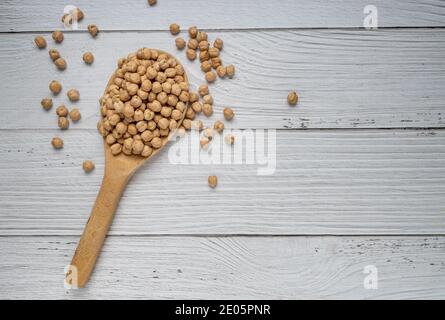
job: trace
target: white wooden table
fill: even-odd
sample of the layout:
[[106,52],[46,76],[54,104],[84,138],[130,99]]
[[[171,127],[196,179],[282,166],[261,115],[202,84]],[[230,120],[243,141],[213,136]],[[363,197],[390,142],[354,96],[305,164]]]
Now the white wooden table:
[[[254,1],[250,0],[206,1],[159,0],[157,7],[149,7],[145,0],[56,2],[47,0],[0,1],[0,115],[0,298],[56,299],[115,298],[237,298],[293,299],[324,298],[385,299],[408,298],[412,299],[445,298],[445,96],[445,1],[374,0],[378,10],[379,30],[363,29],[363,9],[369,1],[283,0]],[[277,170],[273,176],[258,176],[251,166],[172,165],[164,153],[135,176],[126,191],[91,282],[84,290],[66,290],[63,285],[63,269],[70,261],[100,185],[103,166],[102,141],[96,131],[99,97],[118,58],[143,45],[177,53],[167,26],[176,21],[184,29],[193,24],[205,29],[213,40],[217,35],[224,40],[223,61],[237,65],[237,77],[210,86],[215,100],[215,115],[204,123],[213,123],[224,106],[233,106],[237,118],[227,127],[242,129],[277,129]],[[74,87],[81,91],[82,120],[62,134],[56,127],[56,114],[43,111],[39,100],[48,94],[48,82],[58,78],[65,88]],[[42,33],[53,47],[49,32],[62,27],[60,20],[65,5],[76,4],[87,14],[78,31],[65,33],[65,42],[55,46],[69,62],[65,72],[56,71],[47,54],[35,48],[32,38]],[[203,76],[197,63],[192,64],[180,53],[194,88],[202,82]],[[374,266],[378,272],[378,289],[364,288],[366,266]],[[286,105],[286,93],[296,87],[302,98],[296,109]],[[48,143],[58,133],[65,139],[65,149],[56,153]],[[93,174],[85,175],[80,166],[84,159],[93,159],[97,166]],[[102,31],[95,41],[85,32],[88,23],[96,23]],[[217,174],[221,183],[216,190],[210,190],[205,182],[209,174]],[[80,56],[90,49],[97,58],[91,67],[84,65]],[[63,93],[54,102],[71,106]]]

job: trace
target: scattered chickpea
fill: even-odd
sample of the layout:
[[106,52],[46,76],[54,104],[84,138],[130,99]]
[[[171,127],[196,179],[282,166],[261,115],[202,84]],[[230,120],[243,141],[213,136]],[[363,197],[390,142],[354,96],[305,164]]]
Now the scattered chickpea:
[[88,31],[93,38],[95,38],[99,32],[99,31],[98,27],[94,24],[89,24],[87,28],[88,28]]
[[214,101],[212,96],[208,94],[208,95],[203,96],[203,100],[204,104],[210,104],[212,105]]
[[63,116],[58,118],[58,125],[60,129],[65,130],[69,128],[69,121],[65,116],[64,118]]
[[203,97],[204,96],[209,94],[209,89],[207,84],[203,84],[199,86],[198,91],[199,95]]
[[171,24],[169,28],[170,28],[170,31],[172,35],[176,35],[180,33],[180,26],[178,24],[174,23],[172,24]]
[[298,102],[298,96],[296,92],[295,91],[291,91],[288,95],[287,100],[290,105],[296,105]]
[[43,49],[46,48],[47,44],[47,43],[44,37],[40,36],[36,36],[34,40],[34,41],[36,45],[39,49]]
[[76,19],[80,22],[84,17],[84,15],[83,11],[80,10],[82,9],[76,8],[74,11],[73,15],[76,17],[78,18]]
[[186,43],[184,39],[180,37],[177,37],[175,40],[176,47],[180,50],[184,49],[186,45]]
[[222,66],[218,66],[216,70],[217,75],[221,78],[224,78],[226,74],[226,68]]
[[223,112],[225,119],[229,121],[233,119],[234,115],[234,113],[232,109],[228,107],[224,108]]
[[208,37],[207,33],[202,31],[198,31],[196,38],[198,42],[200,42],[208,39]]
[[205,116],[210,117],[213,113],[213,108],[211,104],[209,104],[205,103],[204,105],[203,103],[202,111]]
[[62,89],[62,85],[58,81],[54,80],[50,82],[49,87],[50,91],[55,95],[59,94]]
[[210,142],[210,139],[206,137],[202,137],[200,140],[200,145],[202,149],[207,150],[209,146]]
[[226,67],[226,73],[229,78],[232,78],[235,74],[235,67],[234,65],[230,65]]
[[157,0],[148,0],[148,4],[151,6],[154,6],[157,2]]
[[197,34],[198,34],[198,30],[196,26],[193,26],[188,29],[189,37],[192,39],[196,38]]
[[198,41],[195,39],[190,39],[187,44],[187,46],[189,49],[196,50],[198,47]]
[[210,71],[206,73],[205,76],[206,81],[210,83],[214,82],[216,79],[216,74],[212,71]]
[[49,55],[52,60],[55,61],[61,57],[59,52],[57,51],[59,50],[54,49],[50,49],[49,51]]
[[68,110],[66,106],[65,105],[61,105],[56,108],[56,114],[60,117],[64,117],[68,116],[69,111]]
[[219,133],[221,133],[224,129],[224,123],[220,121],[216,121],[214,124],[214,129]]
[[53,137],[51,141],[52,146],[56,149],[60,149],[63,148],[64,144],[63,140],[61,138],[57,137]]
[[91,52],[87,52],[83,54],[83,61],[87,64],[92,64],[94,61],[94,57],[92,53]]
[[235,137],[232,135],[226,135],[225,138],[224,137],[226,143],[230,145],[233,145],[235,140]]
[[72,121],[75,122],[79,121],[81,118],[81,114],[78,108],[73,108],[69,113],[69,115]]
[[213,47],[213,48],[208,49],[209,54],[210,58],[214,58],[218,57],[220,53],[218,48]]
[[52,99],[46,97],[41,100],[41,104],[44,109],[46,110],[50,110],[52,108],[53,104]]
[[214,188],[217,186],[218,181],[217,176],[216,176],[213,175],[208,177],[208,183],[209,187]]
[[62,32],[63,31],[57,30],[53,32],[52,35],[53,40],[57,43],[61,43],[64,39],[64,36]]
[[54,62],[56,66],[59,70],[65,70],[67,66],[67,64],[65,60],[66,59],[60,58],[59,58],[54,61]]
[[192,49],[188,49],[186,52],[186,55],[188,59],[192,61],[196,59],[196,51]]
[[213,46],[218,49],[221,50],[222,50],[223,46],[223,40],[219,38],[218,38],[216,39],[215,40]]
[[94,163],[90,160],[86,160],[84,161],[82,166],[84,171],[87,173],[91,172],[95,167]]
[[67,97],[68,97],[70,101],[75,102],[79,100],[80,98],[80,94],[78,90],[74,89],[69,89],[67,93]]

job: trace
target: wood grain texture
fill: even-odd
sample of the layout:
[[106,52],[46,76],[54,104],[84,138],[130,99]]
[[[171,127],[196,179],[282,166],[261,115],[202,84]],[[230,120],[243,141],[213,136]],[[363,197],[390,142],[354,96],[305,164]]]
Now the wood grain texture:
[[[64,269],[75,246],[77,237],[7,237],[0,240],[0,299],[88,299],[284,299],[445,299],[445,237],[242,237],[215,238],[175,237],[108,237],[94,275],[86,288],[78,290],[66,290],[63,285]],[[363,284],[365,277],[364,268],[369,265],[377,267],[378,289],[364,289]]]
[[[445,75],[445,32],[436,29],[397,30],[367,31],[286,31],[218,32],[226,43],[221,57],[226,64],[235,63],[237,70],[237,76],[231,80],[219,80],[210,87],[215,100],[215,112],[211,120],[221,119],[223,106],[232,106],[236,113],[235,121],[227,125],[237,128],[375,128],[444,127]],[[65,92],[73,87],[80,91],[81,99],[76,105],[81,109],[83,120],[71,128],[95,128],[98,117],[98,101],[115,66],[118,58],[143,46],[159,48],[177,55],[186,68],[193,88],[204,82],[203,74],[199,68],[199,62],[192,63],[174,48],[174,38],[164,33],[139,33],[132,32],[101,34],[95,41],[88,34],[68,34],[63,44],[57,47],[68,62],[68,68],[63,72],[56,70],[45,50],[41,52],[33,46],[33,34],[1,34],[0,69],[6,80],[2,84],[3,97],[0,107],[4,120],[0,122],[0,129],[27,129],[56,128],[56,121],[53,110],[50,117],[40,106],[40,99],[49,94],[48,83],[54,79],[60,80],[65,90],[54,100],[56,106],[61,103],[71,107]],[[286,100],[288,92],[296,88],[300,95],[300,104],[296,107],[289,107]],[[97,58],[92,66],[85,65],[81,58],[85,51],[92,51]]]
[[51,31],[58,28],[63,28],[61,21],[65,6],[70,4],[79,6],[86,14],[79,27],[84,30],[89,23],[95,23],[103,30],[167,30],[170,23],[177,22],[185,29],[193,24],[205,29],[299,28],[363,27],[364,7],[370,4],[377,6],[379,27],[444,26],[445,8],[443,1],[437,0],[418,1],[414,0],[375,0],[371,2],[364,0],[338,0],[334,1],[312,0],[295,1],[291,0],[237,0],[215,1],[200,0],[190,1],[177,0],[159,1],[155,7],[149,7],[147,1],[141,0],[114,1],[98,0],[93,1],[79,0],[72,2],[58,2],[43,0],[38,2],[30,0],[2,0],[0,4],[0,32],[10,32],[46,30]]
[[[445,234],[445,130],[327,130],[315,131],[283,130],[276,133],[276,172],[269,176],[258,176],[258,165],[235,164],[229,165],[210,164],[182,165],[169,163],[168,148],[140,170],[130,182],[123,196],[111,230],[113,235],[146,234],[422,234]],[[2,131],[0,138],[0,235],[80,235],[88,217],[101,182],[103,166],[102,139],[96,131],[73,130],[62,132],[58,130],[22,131]],[[50,139],[57,134],[65,140],[65,148],[56,152],[50,145]],[[81,166],[84,159],[92,159],[96,164],[96,170],[90,175],[84,173]],[[220,178],[218,188],[214,190],[207,186],[207,177],[214,174]]]

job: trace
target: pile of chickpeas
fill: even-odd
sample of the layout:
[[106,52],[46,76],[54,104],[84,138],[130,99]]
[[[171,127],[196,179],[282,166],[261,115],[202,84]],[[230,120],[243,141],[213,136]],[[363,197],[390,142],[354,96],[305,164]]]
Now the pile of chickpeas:
[[194,96],[190,99],[189,85],[185,76],[185,72],[181,64],[174,58],[164,53],[147,48],[143,48],[118,61],[118,68],[100,101],[102,118],[98,123],[99,132],[110,146],[113,156],[122,153],[129,155],[138,155],[149,158],[153,151],[162,147],[170,133],[178,127],[183,118],[187,116],[187,103],[198,98]]

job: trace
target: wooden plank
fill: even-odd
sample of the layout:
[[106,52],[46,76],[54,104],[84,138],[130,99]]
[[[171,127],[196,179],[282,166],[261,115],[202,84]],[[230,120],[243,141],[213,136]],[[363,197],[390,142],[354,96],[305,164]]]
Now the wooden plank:
[[[111,231],[112,235],[147,234],[346,234],[445,234],[445,130],[328,130],[314,131],[283,130],[276,133],[276,169],[273,175],[258,176],[258,165],[236,164],[228,165],[212,164],[178,165],[170,162],[167,150],[136,174],[125,192]],[[0,138],[0,235],[80,235],[88,217],[100,185],[103,167],[101,137],[94,131],[72,130],[63,133],[57,130],[21,131],[2,131]],[[50,145],[50,139],[57,134],[65,140],[65,149],[56,152]],[[96,170],[89,176],[82,171],[81,165],[84,159],[92,159],[96,164]],[[218,188],[212,191],[207,184],[207,177],[215,173],[219,178]],[[238,132],[237,144],[241,144]]]
[[[229,32],[219,33],[226,42],[222,57],[225,64],[234,63],[237,68],[237,77],[231,80],[219,80],[210,88],[215,100],[215,113],[211,120],[221,119],[224,106],[232,106],[236,113],[236,120],[227,125],[237,128],[393,128],[416,127],[444,127],[445,75],[445,33],[439,30],[410,30],[360,31],[281,31]],[[55,100],[56,105],[62,103],[70,105],[65,93],[68,88],[74,87],[80,90],[81,99],[77,104],[83,114],[83,120],[72,128],[95,128],[98,117],[98,101],[119,57],[144,45],[159,48],[177,54],[187,68],[192,87],[196,88],[204,79],[198,63],[190,63],[182,53],[174,49],[174,38],[164,33],[105,33],[95,40],[84,34],[69,34],[59,49],[68,62],[68,70],[59,73],[49,60],[47,52],[40,52],[32,46],[33,34],[1,34],[0,66],[4,93],[0,108],[3,116],[0,125],[0,129],[56,128],[56,120],[53,109],[50,116],[40,106],[40,99],[49,94],[48,85],[52,79],[60,80],[65,89]],[[300,93],[300,104],[296,107],[289,107],[286,100],[287,92],[296,88]],[[86,66],[81,59],[82,53],[89,50],[93,51],[97,59],[92,66]]]
[[38,2],[30,0],[5,0],[0,2],[0,32],[12,31],[16,32],[23,31],[52,30],[63,27],[60,18],[63,14],[65,5],[78,5],[85,13],[86,17],[81,23],[80,28],[84,30],[89,23],[96,23],[102,30],[167,30],[171,22],[178,22],[184,29],[189,26],[198,24],[202,28],[210,29],[261,28],[313,28],[342,27],[363,27],[364,9],[369,4],[375,5],[378,10],[379,27],[444,26],[445,8],[440,0],[417,1],[395,0],[377,0],[370,2],[366,0],[344,0],[340,1],[306,0],[299,1],[285,0],[254,1],[250,0],[227,0],[222,2],[201,0],[188,1],[176,0],[160,1],[156,7],[149,8],[147,1],[129,0],[124,2],[100,0],[93,1],[77,0],[73,2],[55,3],[54,1],[44,0]]
[[[77,241],[77,237],[2,237],[0,241],[0,299],[236,299],[443,299],[445,295],[445,241],[444,237],[233,237],[224,238],[166,237],[109,237],[89,285],[82,290],[65,290],[63,284],[63,269],[69,262]],[[365,276],[364,270],[366,266],[376,266],[378,289],[364,289]]]

